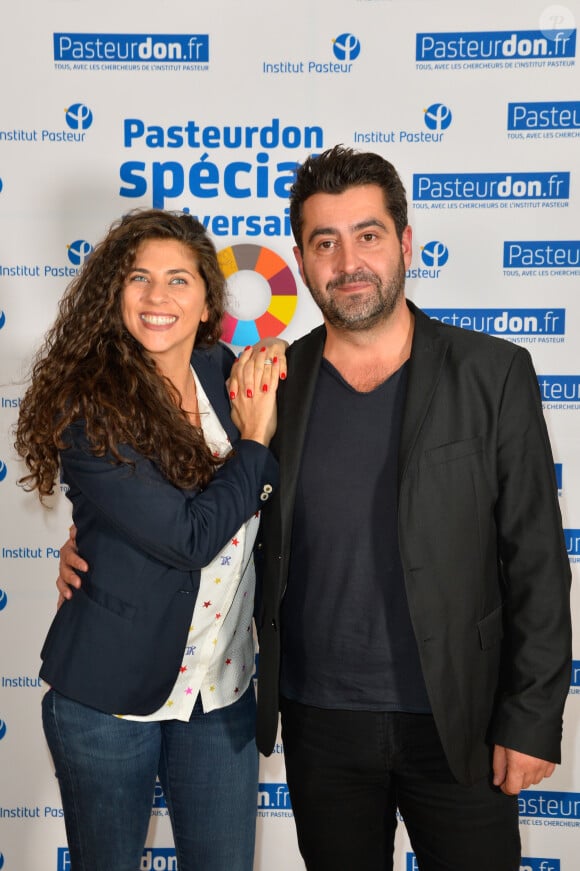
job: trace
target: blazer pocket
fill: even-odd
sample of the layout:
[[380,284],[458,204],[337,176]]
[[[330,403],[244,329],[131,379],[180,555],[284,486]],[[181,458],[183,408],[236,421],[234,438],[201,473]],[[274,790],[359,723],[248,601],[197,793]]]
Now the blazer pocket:
[[75,596],[84,593],[89,600],[117,616],[129,621],[133,620],[137,611],[135,606],[95,586],[89,585],[75,592]]
[[424,454],[426,463],[431,465],[450,462],[478,453],[482,452],[483,448],[483,440],[481,436],[477,436],[472,438],[446,444],[430,449],[426,450]]
[[502,639],[504,634],[503,627],[503,605],[501,605],[477,623],[480,640],[480,644],[483,651],[498,644]]

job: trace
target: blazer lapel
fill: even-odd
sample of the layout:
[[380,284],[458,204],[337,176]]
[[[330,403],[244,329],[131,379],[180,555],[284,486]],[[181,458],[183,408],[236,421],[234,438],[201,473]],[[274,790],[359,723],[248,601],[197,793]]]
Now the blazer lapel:
[[[226,358],[227,350],[218,345],[208,350],[195,348],[192,357],[192,363],[212,406],[232,444],[239,439],[239,432],[231,420],[230,405],[225,385],[225,380],[228,376],[229,370],[235,359],[232,352],[231,362]],[[221,350],[221,355],[217,355]]]
[[436,388],[448,348],[447,340],[442,339],[431,319],[407,300],[409,307],[415,316],[415,327],[411,354],[406,397],[399,451],[399,484],[404,476],[410,457]]
[[283,540],[290,535],[295,494],[305,436],[318,377],[326,333],[325,329],[322,325],[292,346],[288,355],[288,378],[281,388],[278,412],[278,427],[272,447],[280,462],[280,509]]

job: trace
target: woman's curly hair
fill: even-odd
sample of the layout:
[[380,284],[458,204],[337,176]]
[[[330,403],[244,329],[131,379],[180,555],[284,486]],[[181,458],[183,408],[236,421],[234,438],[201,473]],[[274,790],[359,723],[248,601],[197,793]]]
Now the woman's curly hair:
[[40,497],[52,494],[59,474],[59,451],[68,447],[63,433],[74,420],[83,420],[92,450],[98,456],[110,455],[118,462],[126,462],[119,447],[126,444],[156,464],[170,482],[184,489],[204,487],[210,479],[218,462],[205,444],[201,430],[191,425],[175,388],[158,370],[154,361],[124,326],[121,311],[122,291],[141,244],[148,239],[176,239],[193,253],[206,286],[208,320],[199,324],[195,344],[213,345],[219,340],[224,309],[225,285],[214,246],[202,225],[191,216],[154,209],[133,211],[113,224],[106,237],[95,248],[63,296],[55,322],[33,362],[31,384],[22,400],[16,431],[15,447],[30,472],[19,481],[28,490],[38,489]]

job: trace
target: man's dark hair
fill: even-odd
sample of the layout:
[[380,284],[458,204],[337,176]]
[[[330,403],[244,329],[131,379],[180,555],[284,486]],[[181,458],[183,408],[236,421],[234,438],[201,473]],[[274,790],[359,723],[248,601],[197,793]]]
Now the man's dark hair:
[[339,194],[351,187],[367,185],[377,185],[382,189],[386,208],[394,222],[399,241],[407,224],[407,205],[405,189],[394,166],[380,155],[369,152],[358,152],[342,145],[337,145],[316,156],[311,156],[298,168],[295,181],[290,190],[290,221],[294,237],[299,250],[303,250],[302,240],[303,204],[308,198],[317,193]]

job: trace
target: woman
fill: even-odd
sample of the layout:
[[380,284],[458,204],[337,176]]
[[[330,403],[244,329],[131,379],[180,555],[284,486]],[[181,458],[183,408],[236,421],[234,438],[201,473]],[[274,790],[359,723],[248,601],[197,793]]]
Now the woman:
[[[21,481],[43,497],[51,493],[60,470],[71,500],[78,544],[90,567],[79,590],[59,608],[43,647],[41,676],[51,687],[43,700],[43,725],[59,781],[73,871],[134,871],[139,867],[146,836],[157,774],[162,783],[171,819],[180,871],[248,871],[252,869],[257,789],[257,754],[254,741],[253,644],[251,628],[254,579],[251,554],[259,510],[277,481],[277,465],[267,447],[275,428],[275,397],[280,365],[262,356],[248,364],[250,387],[231,397],[233,426],[225,383],[234,355],[218,342],[224,306],[224,283],[214,249],[201,224],[189,216],[149,210],[129,214],[111,228],[66,292],[56,320],[35,363],[31,385],[22,402],[15,443],[30,472]],[[242,354],[242,369],[252,352]]]

